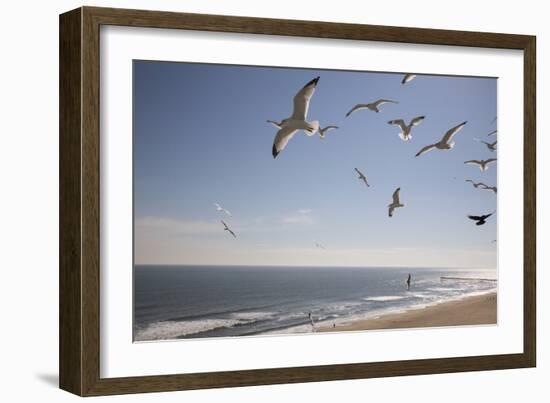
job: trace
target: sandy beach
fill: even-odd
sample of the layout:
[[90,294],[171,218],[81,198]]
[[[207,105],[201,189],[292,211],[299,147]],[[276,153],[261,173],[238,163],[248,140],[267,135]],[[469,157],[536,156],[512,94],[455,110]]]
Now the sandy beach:
[[416,309],[412,309],[401,313],[389,314],[369,319],[338,325],[334,328],[330,326],[318,328],[318,331],[348,331],[407,328],[453,326],[464,325],[497,324],[497,295],[494,291],[493,293],[469,297],[459,300],[446,302],[424,308]]

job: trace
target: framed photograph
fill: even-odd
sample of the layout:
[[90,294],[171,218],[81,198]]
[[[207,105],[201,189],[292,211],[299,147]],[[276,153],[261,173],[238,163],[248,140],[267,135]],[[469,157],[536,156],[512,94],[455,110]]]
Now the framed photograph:
[[534,367],[536,362],[536,287],[535,36],[83,7],[60,15],[60,388],[84,396]]

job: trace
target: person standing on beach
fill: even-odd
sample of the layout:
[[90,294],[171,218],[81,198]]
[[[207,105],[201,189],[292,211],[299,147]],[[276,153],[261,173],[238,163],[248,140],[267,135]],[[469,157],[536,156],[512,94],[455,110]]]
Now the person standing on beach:
[[407,290],[410,290],[411,279],[411,275],[409,272],[408,277],[406,282],[407,284]]

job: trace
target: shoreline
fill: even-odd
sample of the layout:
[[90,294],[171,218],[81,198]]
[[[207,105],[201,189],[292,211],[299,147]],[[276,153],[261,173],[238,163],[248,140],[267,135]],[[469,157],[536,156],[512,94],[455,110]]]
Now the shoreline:
[[497,324],[497,292],[491,292],[485,294],[467,297],[457,300],[448,301],[421,308],[412,308],[403,312],[382,314],[376,317],[338,324],[334,327],[325,323],[315,331],[322,332],[353,331],[391,329],[454,326],[472,325]]

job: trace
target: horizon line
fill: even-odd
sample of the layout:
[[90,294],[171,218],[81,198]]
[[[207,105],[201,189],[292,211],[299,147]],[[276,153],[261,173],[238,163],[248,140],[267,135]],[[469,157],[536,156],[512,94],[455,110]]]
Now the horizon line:
[[337,265],[272,265],[266,264],[262,265],[252,264],[193,264],[171,263],[166,264],[164,263],[134,263],[133,267],[135,268],[139,266],[156,266],[171,267],[184,266],[207,267],[255,267],[259,268],[264,267],[281,267],[304,268],[354,268],[377,269],[427,269],[464,270],[497,270],[498,267],[489,268],[485,267],[462,267],[452,266],[448,267],[436,266],[376,266],[354,265],[339,266]]

